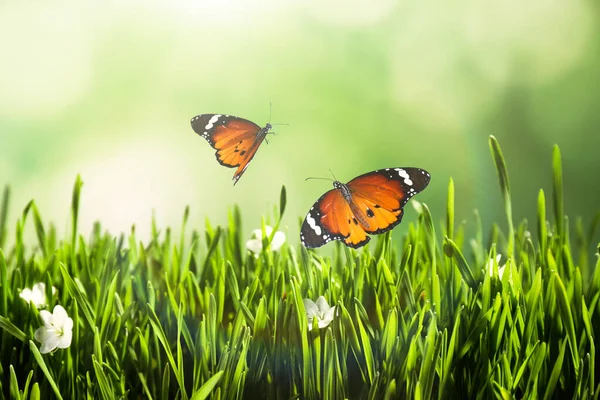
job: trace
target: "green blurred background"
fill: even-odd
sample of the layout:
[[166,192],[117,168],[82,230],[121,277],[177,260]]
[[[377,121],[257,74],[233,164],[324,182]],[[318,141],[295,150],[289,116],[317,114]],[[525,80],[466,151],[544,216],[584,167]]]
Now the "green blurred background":
[[[112,232],[128,231],[135,222],[141,239],[147,239],[153,210],[160,225],[179,225],[185,205],[191,205],[191,225],[202,229],[205,216],[215,223],[226,223],[228,205],[240,204],[248,237],[277,202],[282,183],[288,188],[288,210],[283,222],[294,244],[298,243],[298,220],[332,184],[324,181],[303,181],[308,176],[328,177],[330,168],[342,182],[373,169],[415,165],[432,173],[431,186],[416,198],[429,204],[436,219],[442,219],[449,176],[455,179],[457,220],[472,219],[472,210],[478,207],[487,228],[494,220],[505,226],[496,173],[488,150],[488,136],[493,133],[502,144],[511,180],[515,219],[528,218],[533,224],[538,190],[543,187],[551,200],[551,147],[558,142],[563,155],[566,213],[589,218],[599,210],[600,43],[599,2],[530,0],[421,2],[380,0],[230,1],[173,1],[166,2],[118,1],[87,4],[71,1],[45,3],[11,2],[0,3],[0,182],[12,185],[11,222],[31,198],[35,198],[44,219],[56,222],[59,232],[67,231],[71,188],[78,172],[84,180],[81,215],[81,231],[88,233],[96,219]],[[232,187],[233,170],[219,165],[210,146],[190,129],[189,119],[199,113],[226,113],[250,119],[261,125],[268,121],[270,101],[273,105],[272,122],[283,123],[261,148],[240,182]],[[408,207],[406,221],[414,218],[415,211]]]

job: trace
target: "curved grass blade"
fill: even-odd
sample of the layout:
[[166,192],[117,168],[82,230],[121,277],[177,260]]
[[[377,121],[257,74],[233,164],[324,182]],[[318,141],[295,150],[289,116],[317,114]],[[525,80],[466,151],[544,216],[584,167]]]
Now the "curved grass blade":
[[562,368],[564,356],[567,340],[563,340],[560,349],[559,354],[557,358],[553,368],[549,379],[546,385],[546,388],[544,396],[544,400],[548,400],[552,398],[554,394],[554,390],[560,376],[562,372]]
[[444,239],[445,243],[445,247],[446,253],[450,256],[454,258],[457,263],[458,268],[467,284],[473,288],[477,286],[477,282],[464,256],[456,244],[449,238],[445,237]]
[[7,227],[7,218],[10,199],[10,189],[8,185],[6,185],[3,192],[2,201],[0,205],[0,248],[3,248],[6,239]]
[[183,400],[187,400],[188,398],[183,380],[183,373],[179,369],[171,350],[170,345],[168,340],[157,316],[149,303],[146,308],[148,312],[149,321],[152,327],[156,337],[161,344],[164,350],[168,360],[173,370],[180,389],[181,396]]
[[539,239],[540,249],[539,253],[543,264],[545,259],[545,254],[547,247],[547,242],[548,236],[546,220],[546,208],[545,197],[543,189],[540,189],[538,197],[537,220],[537,226]]
[[221,370],[215,374],[209,379],[192,395],[191,400],[204,400],[210,395],[221,379],[223,377],[224,371]]
[[567,337],[571,351],[575,373],[577,377],[579,370],[579,355],[576,335],[572,313],[570,307],[570,302],[564,285],[558,274],[555,271],[553,275],[554,279],[554,284],[555,292],[558,302],[558,306],[561,317],[567,333]]
[[29,342],[29,346],[32,353],[40,368],[46,377],[56,396],[58,399],[62,399],[61,393],[48,368],[45,363],[43,358],[39,351],[34,342],[30,340]]
[[504,204],[508,225],[508,244],[507,253],[508,257],[512,257],[514,252],[514,229],[512,215],[512,210],[509,179],[506,164],[498,140],[492,135],[490,135],[489,144],[499,178],[501,191],[503,196]]

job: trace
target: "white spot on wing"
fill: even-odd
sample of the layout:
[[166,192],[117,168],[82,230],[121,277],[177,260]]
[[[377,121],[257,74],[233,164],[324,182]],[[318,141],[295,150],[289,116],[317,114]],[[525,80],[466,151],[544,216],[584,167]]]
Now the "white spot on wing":
[[316,220],[312,217],[310,213],[309,212],[306,219],[309,225],[314,231],[317,235],[321,235],[322,232],[321,227],[316,224]]
[[413,184],[412,180],[411,180],[409,175],[405,170],[400,168],[396,168],[395,170],[397,171],[400,177],[404,178],[404,183],[409,186],[412,186]]
[[222,116],[217,114],[218,115],[215,115],[210,119],[205,127],[206,130],[212,129],[213,128],[213,124]]

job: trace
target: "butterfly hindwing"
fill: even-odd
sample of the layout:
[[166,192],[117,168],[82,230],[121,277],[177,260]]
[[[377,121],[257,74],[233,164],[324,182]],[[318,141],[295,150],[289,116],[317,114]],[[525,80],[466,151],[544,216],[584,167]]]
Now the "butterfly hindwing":
[[308,248],[312,248],[319,247],[333,240],[342,240],[350,247],[359,247],[367,243],[370,239],[366,234],[360,223],[355,217],[349,205],[337,189],[333,189],[324,194],[312,207],[304,221],[301,230],[301,240],[304,246]]
[[237,168],[233,178],[235,184],[239,179],[256,153],[268,130],[248,120],[228,115],[216,114],[202,114],[195,117],[191,120],[192,127],[196,133],[205,138],[216,151],[216,157],[219,163],[227,167]]

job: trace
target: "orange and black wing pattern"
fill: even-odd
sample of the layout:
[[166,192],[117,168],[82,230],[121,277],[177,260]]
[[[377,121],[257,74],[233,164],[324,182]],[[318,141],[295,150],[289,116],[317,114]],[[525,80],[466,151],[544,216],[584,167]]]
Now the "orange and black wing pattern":
[[371,238],[366,234],[379,234],[390,230],[401,222],[403,214],[403,208],[409,199],[426,188],[430,180],[430,175],[427,171],[417,168],[389,168],[370,172],[353,179],[347,184],[334,183],[335,189],[328,192],[319,199],[310,210],[303,224],[301,231],[301,240],[304,246],[310,248],[319,247],[333,240],[340,240],[350,247],[357,248],[366,244]]
[[365,231],[370,234],[380,234],[390,230],[400,223],[402,219],[404,206],[410,198],[426,188],[430,180],[430,175],[427,171],[417,168],[388,168],[361,175],[347,183],[352,193],[352,198],[357,208],[366,218]]
[[252,122],[244,119],[228,115],[216,114],[201,114],[191,119],[191,126],[196,133],[205,138],[216,151],[216,158],[221,165],[232,168],[237,168],[233,176],[234,184],[238,181],[248,166],[268,132],[270,125],[263,128]]
[[338,189],[332,189],[323,195],[311,208],[303,223],[300,234],[302,244],[308,248],[314,248],[319,247],[333,240],[340,240],[349,246],[357,248],[367,243],[370,239],[366,234],[359,221],[354,214],[349,204]]

